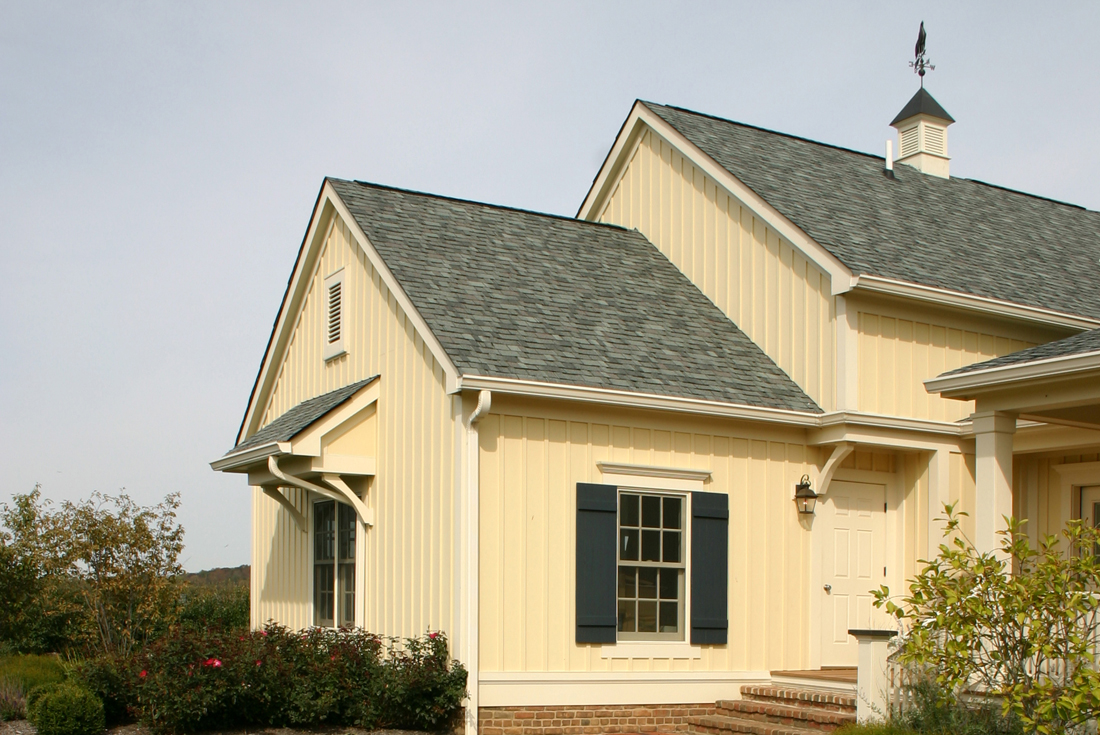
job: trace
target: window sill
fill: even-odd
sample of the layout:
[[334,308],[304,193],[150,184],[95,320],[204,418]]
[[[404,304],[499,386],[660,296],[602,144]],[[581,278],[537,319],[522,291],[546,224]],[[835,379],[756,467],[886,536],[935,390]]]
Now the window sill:
[[348,354],[346,350],[340,347],[338,350],[331,353],[326,353],[323,358],[326,363],[327,363],[337,358]]
[[600,655],[602,659],[628,659],[632,658],[659,659],[696,659],[701,658],[701,648],[682,641],[663,642],[659,641],[625,641],[610,645],[603,645],[600,649]]

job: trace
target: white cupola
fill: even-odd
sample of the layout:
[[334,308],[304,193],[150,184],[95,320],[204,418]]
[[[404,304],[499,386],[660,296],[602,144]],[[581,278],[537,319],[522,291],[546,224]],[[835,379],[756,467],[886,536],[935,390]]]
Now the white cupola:
[[922,86],[890,124],[898,130],[898,162],[912,166],[924,173],[949,179],[949,164],[947,127],[955,121]]

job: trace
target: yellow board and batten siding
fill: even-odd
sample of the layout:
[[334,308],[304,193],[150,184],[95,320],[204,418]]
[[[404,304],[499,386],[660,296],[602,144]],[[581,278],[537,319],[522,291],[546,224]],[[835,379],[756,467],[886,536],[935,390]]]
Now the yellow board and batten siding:
[[638,230],[663,252],[675,265],[810,396],[827,411],[835,407],[835,313],[828,275],[808,261],[802,254],[765,225],[763,221],[654,131],[646,129],[633,155],[599,217],[600,221]]
[[[443,371],[344,223],[337,216],[328,236],[264,414],[265,425],[301,402],[370,376],[381,375],[376,420],[371,422],[377,448],[376,473],[366,500],[375,513],[375,525],[366,531],[358,578],[366,583],[357,593],[365,600],[364,627],[376,633],[404,636],[418,635],[430,628],[451,631],[453,622],[455,485],[453,400],[446,394]],[[253,626],[272,618],[294,627],[308,626],[312,595],[309,584],[312,555],[307,534],[299,532],[279,504],[253,489]],[[346,354],[326,362],[323,358],[323,279],[344,267]],[[302,491],[291,491],[298,508],[308,511]]]
[[1034,343],[1002,335],[978,331],[948,324],[901,318],[860,311],[858,319],[859,339],[859,411],[952,422],[967,418],[974,410],[973,402],[944,399],[924,389],[923,381],[953,369],[1031,347]]
[[[805,667],[808,662],[807,625],[810,536],[794,511],[790,492],[800,476],[819,460],[817,449],[803,445],[798,430],[779,431],[706,420],[570,407],[557,409],[502,396],[479,425],[480,459],[480,669],[485,672],[622,671],[738,671]],[[597,462],[603,461],[711,470],[706,490],[730,495],[730,544],[729,645],[703,647],[699,659],[603,659],[600,647],[574,643],[576,483],[602,481]]]

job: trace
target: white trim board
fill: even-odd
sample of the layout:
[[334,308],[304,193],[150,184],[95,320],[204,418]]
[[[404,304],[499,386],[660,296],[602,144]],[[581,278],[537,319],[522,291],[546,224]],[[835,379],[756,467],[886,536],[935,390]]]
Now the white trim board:
[[479,707],[579,705],[627,705],[712,703],[720,699],[737,698],[740,686],[747,684],[766,684],[772,679],[768,671],[708,672],[651,671],[647,672],[480,672]]
[[596,221],[601,216],[615,185],[625,169],[626,154],[643,134],[643,126],[648,127],[677,149],[708,176],[760,216],[767,226],[799,250],[813,263],[829,275],[832,295],[848,291],[854,274],[835,256],[815,241],[750,188],[711,158],[642,102],[636,101],[608,158],[578,212],[578,218]]

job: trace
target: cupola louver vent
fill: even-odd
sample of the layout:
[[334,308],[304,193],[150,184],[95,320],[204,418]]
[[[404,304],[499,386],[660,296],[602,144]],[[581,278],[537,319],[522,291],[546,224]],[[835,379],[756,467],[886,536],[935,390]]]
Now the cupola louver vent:
[[324,345],[323,353],[325,361],[343,354],[347,351],[345,340],[345,304],[344,281],[345,271],[341,269],[324,279],[324,295],[325,301],[322,317],[322,330]]
[[932,97],[922,86],[890,124],[898,131],[899,154],[897,162],[907,164],[924,173],[943,178],[950,178],[947,130],[954,120]]

